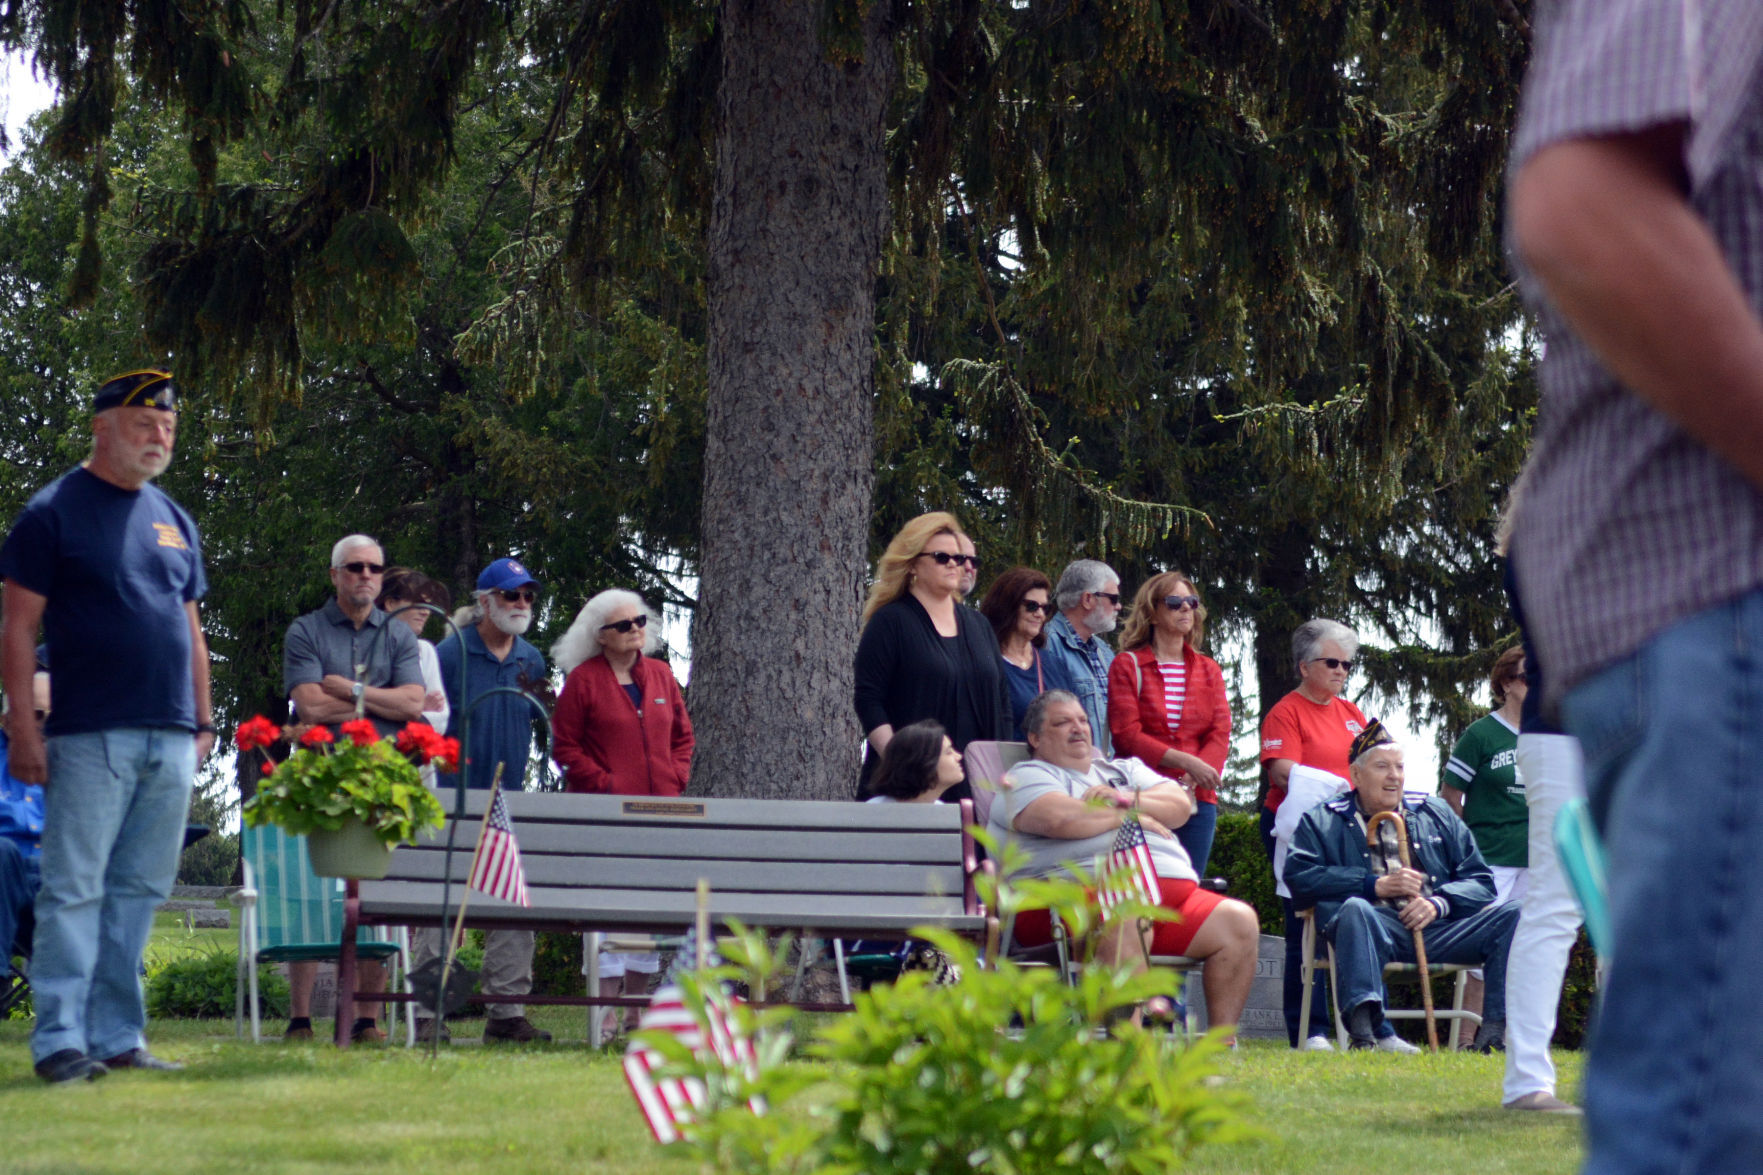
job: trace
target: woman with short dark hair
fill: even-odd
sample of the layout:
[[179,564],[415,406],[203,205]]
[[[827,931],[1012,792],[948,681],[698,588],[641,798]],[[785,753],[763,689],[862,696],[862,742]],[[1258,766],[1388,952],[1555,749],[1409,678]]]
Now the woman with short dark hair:
[[1045,626],[1053,615],[1052,586],[1046,575],[1029,567],[1014,567],[998,576],[987,592],[979,610],[991,624],[999,645],[1005,679],[1010,692],[1014,739],[1023,741],[1022,720],[1030,701],[1048,689],[1073,689],[1062,663],[1040,655],[1046,641]]

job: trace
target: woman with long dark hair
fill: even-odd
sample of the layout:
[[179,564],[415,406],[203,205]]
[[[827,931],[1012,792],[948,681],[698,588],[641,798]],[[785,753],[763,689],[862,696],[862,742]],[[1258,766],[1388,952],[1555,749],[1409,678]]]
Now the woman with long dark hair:
[[868,802],[935,803],[951,787],[963,781],[962,755],[953,745],[940,723],[933,720],[923,720],[909,725],[896,732],[869,783]]

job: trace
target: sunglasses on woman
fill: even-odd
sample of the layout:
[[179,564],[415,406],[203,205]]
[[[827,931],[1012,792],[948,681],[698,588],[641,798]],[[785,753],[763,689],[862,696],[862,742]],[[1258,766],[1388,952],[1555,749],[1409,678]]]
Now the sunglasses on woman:
[[1350,672],[1355,664],[1352,660],[1346,660],[1329,657],[1314,658],[1312,663],[1320,662],[1331,670],[1339,669]]
[[1201,600],[1196,596],[1186,596],[1172,595],[1164,598],[1162,602],[1165,608],[1171,611],[1179,611],[1185,608],[1198,609]]
[[1051,603],[1031,600],[1023,600],[1019,606],[1030,615],[1037,615],[1044,612],[1051,613]]
[[939,566],[945,566],[952,562],[958,565],[964,564],[977,569],[977,556],[939,551],[934,552],[926,551],[921,553],[921,557],[932,558]]
[[646,627],[647,615],[640,615],[633,618],[623,620],[602,625],[598,631],[604,632],[610,630],[615,630],[623,635],[631,632],[633,628],[642,629]]

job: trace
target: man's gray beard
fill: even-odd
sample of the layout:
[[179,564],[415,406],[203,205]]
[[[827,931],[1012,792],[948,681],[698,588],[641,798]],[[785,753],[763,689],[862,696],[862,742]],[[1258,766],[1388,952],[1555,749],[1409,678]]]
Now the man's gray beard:
[[530,626],[532,617],[530,613],[517,616],[502,611],[492,606],[489,613],[492,624],[505,635],[522,636]]
[[1090,615],[1085,618],[1085,624],[1093,633],[1098,634],[1110,632],[1114,630],[1117,624],[1117,614],[1104,604],[1097,607]]

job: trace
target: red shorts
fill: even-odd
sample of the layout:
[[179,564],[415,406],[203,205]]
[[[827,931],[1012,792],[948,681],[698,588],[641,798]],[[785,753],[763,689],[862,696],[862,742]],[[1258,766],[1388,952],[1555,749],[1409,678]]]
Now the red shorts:
[[[1160,906],[1178,913],[1179,920],[1154,922],[1151,946],[1152,954],[1160,956],[1185,955],[1195,935],[1215,908],[1224,900],[1223,896],[1198,887],[1195,881],[1159,878]],[[1023,911],[1016,919],[1014,937],[1018,944],[1028,947],[1043,946],[1051,941],[1051,916],[1048,910]]]

